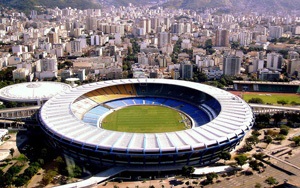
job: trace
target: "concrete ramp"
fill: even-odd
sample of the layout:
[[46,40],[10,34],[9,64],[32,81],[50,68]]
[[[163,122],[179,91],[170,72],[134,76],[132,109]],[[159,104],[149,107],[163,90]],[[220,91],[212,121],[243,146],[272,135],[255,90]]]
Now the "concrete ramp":
[[79,182],[67,184],[65,185],[58,186],[55,188],[81,188],[92,187],[96,187],[98,183],[100,183],[108,179],[113,176],[118,174],[126,170],[128,170],[124,167],[113,167],[109,169],[108,169],[93,176],[85,180]]

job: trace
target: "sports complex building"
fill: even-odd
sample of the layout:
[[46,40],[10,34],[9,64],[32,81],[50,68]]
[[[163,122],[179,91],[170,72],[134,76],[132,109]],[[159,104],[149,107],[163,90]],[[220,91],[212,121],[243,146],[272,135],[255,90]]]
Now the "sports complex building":
[[[39,117],[42,128],[48,136],[52,144],[74,158],[83,161],[87,161],[101,165],[118,165],[141,166],[167,165],[172,168],[184,165],[191,165],[200,166],[209,164],[218,160],[218,154],[222,151],[232,151],[254,124],[254,116],[248,104],[238,97],[223,90],[210,86],[197,83],[176,80],[158,79],[124,79],[92,83],[73,88],[55,96],[46,102],[40,110]],[[175,110],[187,117],[189,123],[186,129],[173,132],[144,133],[113,131],[102,128],[102,122],[106,116],[119,110],[137,105],[161,106]]]

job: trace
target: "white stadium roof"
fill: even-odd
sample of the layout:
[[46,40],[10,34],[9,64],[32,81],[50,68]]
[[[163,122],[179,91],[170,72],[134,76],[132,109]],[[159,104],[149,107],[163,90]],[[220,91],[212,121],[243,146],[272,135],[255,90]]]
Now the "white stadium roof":
[[4,87],[4,88],[0,89],[0,99],[4,100],[22,102],[33,102],[39,100],[47,100],[59,93],[69,90],[72,87],[67,84],[62,83],[58,82],[25,82]]
[[[93,83],[84,85],[70,90],[55,96],[45,103],[40,112],[41,121],[47,130],[60,137],[73,143],[81,144],[83,146],[87,146],[114,151],[141,152],[154,152],[181,151],[199,148],[203,148],[236,138],[240,135],[248,130],[252,126],[253,118],[253,114],[251,109],[247,103],[233,94],[217,88],[197,83],[176,80],[158,79],[125,79],[121,80],[116,80]],[[112,131],[89,125],[75,116],[72,110],[72,103],[78,98],[88,92],[104,87],[123,84],[134,84],[145,83],[170,84],[192,88],[204,92],[218,100],[221,106],[221,111],[216,118],[204,125],[181,131],[162,133],[132,133]]]

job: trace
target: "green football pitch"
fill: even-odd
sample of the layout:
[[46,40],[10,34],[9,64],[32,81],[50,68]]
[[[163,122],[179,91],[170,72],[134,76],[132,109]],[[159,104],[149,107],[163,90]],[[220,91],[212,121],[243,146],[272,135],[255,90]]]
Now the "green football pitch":
[[144,133],[156,133],[177,131],[186,129],[185,125],[182,121],[182,117],[178,111],[166,107],[158,106],[147,106],[144,105],[140,106],[131,106],[117,110],[106,117],[102,122],[102,128],[109,130],[119,131],[123,132]]

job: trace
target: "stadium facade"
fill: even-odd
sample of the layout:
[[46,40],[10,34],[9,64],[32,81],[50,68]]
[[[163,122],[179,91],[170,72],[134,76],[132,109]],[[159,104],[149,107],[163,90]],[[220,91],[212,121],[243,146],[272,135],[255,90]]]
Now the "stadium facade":
[[[80,86],[55,96],[46,102],[41,109],[39,115],[39,120],[42,128],[48,136],[53,146],[61,150],[76,159],[100,165],[122,165],[150,167],[165,165],[171,168],[177,168],[184,165],[204,166],[214,162],[219,159],[219,152],[224,151],[232,151],[254,124],[254,116],[248,104],[236,96],[217,88],[197,83],[176,80],[158,79],[123,79],[93,83]],[[120,108],[124,108],[132,105],[156,105],[167,106],[183,113],[191,119],[192,125],[190,129],[175,132],[153,133],[136,133],[112,131],[101,128],[101,121],[108,114]]]

